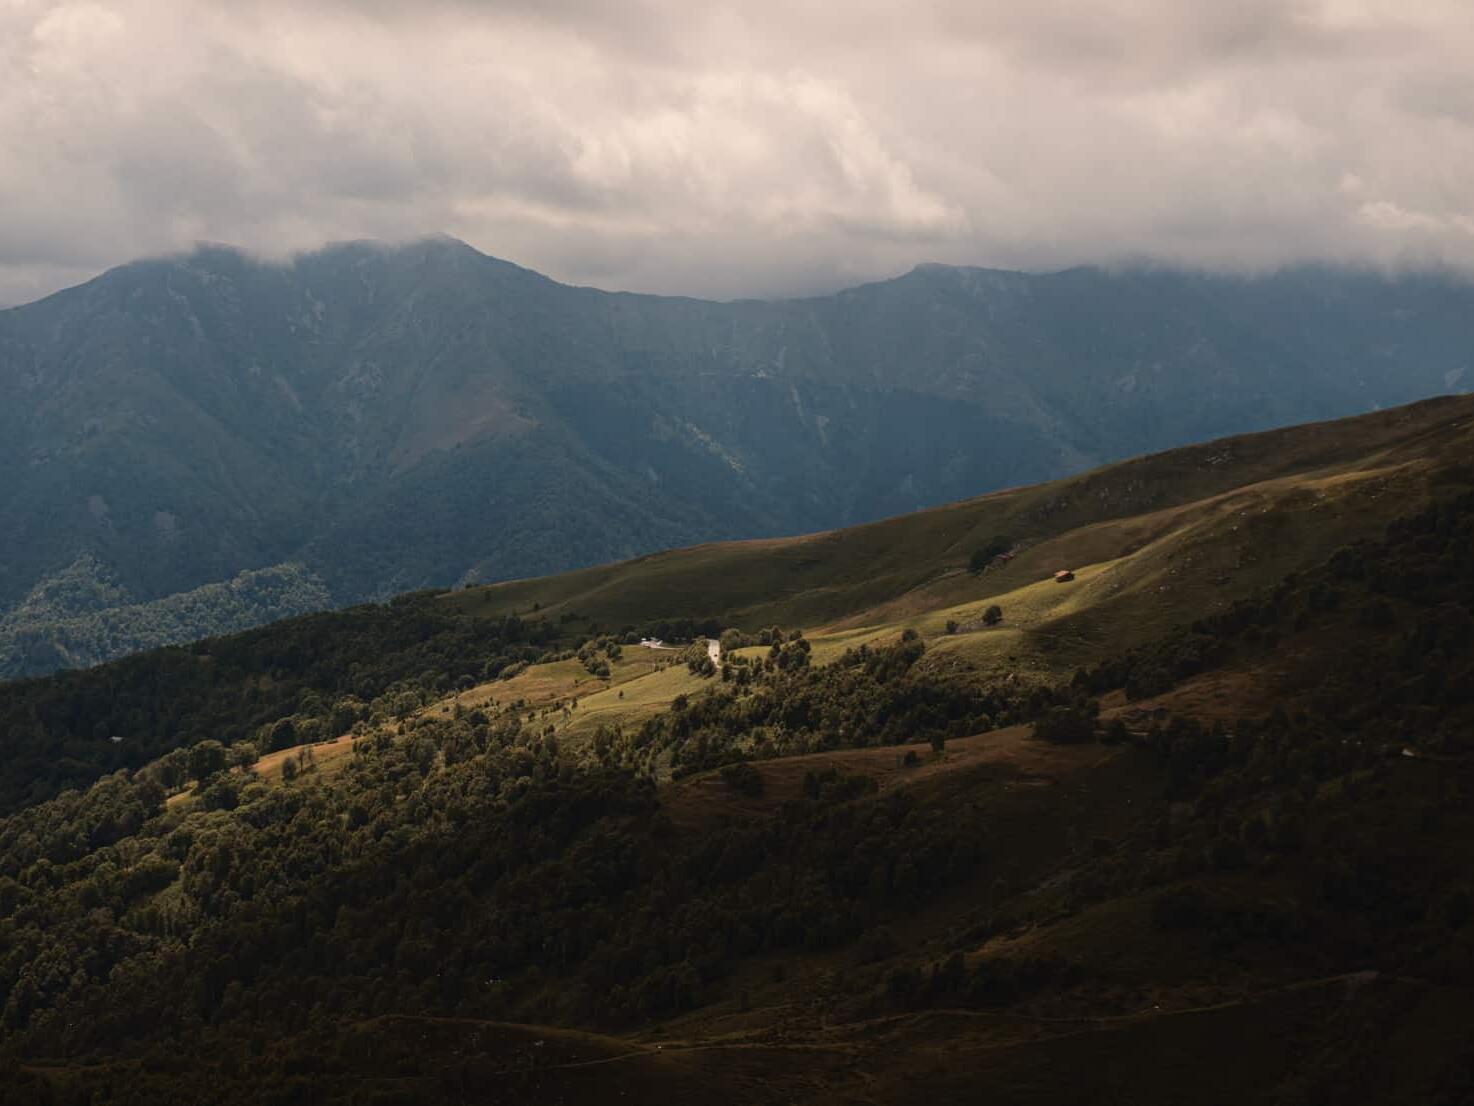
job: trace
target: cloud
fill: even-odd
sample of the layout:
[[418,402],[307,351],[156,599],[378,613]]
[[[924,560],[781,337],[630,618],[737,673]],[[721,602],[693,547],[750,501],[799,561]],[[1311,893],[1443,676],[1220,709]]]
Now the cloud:
[[1033,268],[1142,259],[1214,268],[1261,268],[1307,259],[1389,265],[1412,259],[1474,267],[1474,32],[1462,0],[1100,0],[933,0],[902,5],[876,0],[756,0],[729,7],[663,0],[429,0],[410,6],[381,1],[0,0],[0,267],[0,302],[18,302],[127,259],[216,239],[276,255],[347,237],[405,238],[441,231],[564,280],[643,290],[728,296],[790,294],[891,274],[923,260]]

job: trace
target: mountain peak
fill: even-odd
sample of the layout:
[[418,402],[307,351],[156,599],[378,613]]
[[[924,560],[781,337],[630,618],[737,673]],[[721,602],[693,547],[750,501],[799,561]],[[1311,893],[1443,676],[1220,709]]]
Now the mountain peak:
[[163,264],[195,266],[211,266],[225,263],[233,266],[276,267],[292,268],[315,259],[344,258],[424,259],[453,257],[472,258],[511,264],[483,253],[461,240],[439,232],[416,237],[401,239],[360,238],[336,240],[282,254],[259,251],[233,243],[213,240],[198,240],[186,249],[143,257],[115,268],[122,269]]

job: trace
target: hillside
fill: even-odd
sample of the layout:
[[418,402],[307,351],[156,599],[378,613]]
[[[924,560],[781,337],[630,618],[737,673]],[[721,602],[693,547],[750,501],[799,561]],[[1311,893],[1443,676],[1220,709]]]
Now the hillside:
[[[0,690],[8,742],[37,726],[79,758],[127,712],[173,726],[146,736],[146,758],[83,789],[12,796],[0,827],[0,1102],[520,1102],[863,1102],[1440,1104],[1468,1102],[1474,1061],[1474,842],[1466,779],[1474,754],[1474,404],[1462,398],[1163,454],[1065,481],[811,540],[700,549],[585,574],[325,614]],[[664,653],[631,642],[658,625],[592,628],[582,615],[623,619],[616,591],[705,579],[759,625],[719,617],[722,668],[706,669],[707,644]],[[1019,531],[1014,559],[974,576],[969,552],[1004,519]],[[694,585],[659,618],[671,638],[709,633]],[[863,582],[860,550],[927,568],[910,586],[891,570]],[[770,591],[796,565],[808,574],[789,594]],[[1042,578],[1068,553],[1073,581]],[[830,557],[835,583],[801,559]],[[1002,620],[959,617],[996,603]]]
[[[870,628],[929,617],[939,631],[950,614],[964,622],[973,605],[998,600],[1021,614],[1026,607],[1037,636],[1080,637],[1094,617],[1112,617],[1112,639],[1149,632],[1281,578],[1288,571],[1314,562],[1354,537],[1370,534],[1413,503],[1422,502],[1474,456],[1474,399],[1433,400],[1372,415],[1215,441],[1132,460],[1061,480],[997,493],[860,527],[793,538],[706,545],[555,576],[459,590],[442,601],[467,613],[583,620],[603,631],[671,619],[707,619],[752,631],[774,623],[805,626],[811,639],[855,640]],[[1002,538],[1016,555],[980,574],[968,571],[972,553]],[[1059,568],[1082,570],[1077,587],[1061,590],[1046,581]],[[1073,642],[1083,661],[1094,659],[1090,642]]]
[[285,565],[241,573],[225,583],[211,584],[144,603],[131,603],[95,560],[85,555],[63,572],[48,578],[9,614],[0,619],[0,680],[42,675],[62,668],[85,668],[140,651],[239,632],[263,624],[322,609],[332,602],[322,582],[304,571],[300,565]]
[[0,462],[13,477],[0,486],[0,617],[86,558],[138,604],[278,565],[299,562],[343,605],[423,587],[534,576],[702,541],[799,533],[855,524],[1213,436],[1375,409],[1469,387],[1470,286],[1450,276],[1381,277],[1315,268],[1246,280],[1157,271],[1076,270],[1042,275],[924,266],[897,279],[798,301],[716,303],[570,288],[445,238],[397,248],[351,243],[269,266],[222,247],[125,266],[34,304],[0,312]]
[[[374,711],[392,713],[403,688],[419,703],[455,691],[443,711],[522,703],[547,713],[539,728],[565,739],[586,743],[599,727],[634,726],[705,686],[679,655],[629,645],[647,634],[681,639],[733,629],[752,641],[772,625],[803,629],[816,662],[831,662],[852,647],[890,643],[909,626],[932,642],[927,664],[982,681],[1005,675],[1051,680],[1213,612],[1380,529],[1394,518],[1467,479],[1474,446],[1474,398],[1430,400],[1388,412],[1223,440],[1133,460],[1084,474],[846,530],[796,538],[702,546],[549,578],[399,598],[391,604],[318,615],[47,680],[0,685],[0,733],[6,734],[6,767],[0,771],[0,805],[12,806],[121,768],[140,769],[169,748],[211,737],[265,754],[281,746],[260,730],[289,715],[304,732],[338,734]],[[603,634],[626,643],[602,680],[571,650]],[[972,553],[1006,535],[1013,560],[969,572]],[[75,583],[60,602],[82,605],[93,590]],[[1069,586],[1053,584],[1052,573],[1063,566],[1076,572]],[[982,620],[994,604],[1003,612],[996,626]],[[539,661],[519,673],[502,671],[509,663]]]

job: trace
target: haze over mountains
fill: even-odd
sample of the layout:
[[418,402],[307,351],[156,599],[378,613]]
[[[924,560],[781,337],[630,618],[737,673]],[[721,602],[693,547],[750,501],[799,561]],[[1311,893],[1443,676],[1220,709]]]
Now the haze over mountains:
[[[420,587],[536,575],[705,540],[802,532],[866,521],[1216,435],[1343,415],[1469,387],[1474,378],[1474,287],[1452,275],[1383,276],[1310,267],[1257,278],[1085,269],[1043,275],[927,265],[896,279],[806,300],[720,303],[567,287],[446,238],[397,247],[355,242],[271,265],[222,247],[128,265],[0,319],[0,609],[0,676],[87,662],[211,626],[219,632],[331,602],[346,603]],[[192,616],[150,638],[78,627],[77,618],[128,605],[154,618],[149,602],[274,567],[261,601],[235,587],[218,623]]]

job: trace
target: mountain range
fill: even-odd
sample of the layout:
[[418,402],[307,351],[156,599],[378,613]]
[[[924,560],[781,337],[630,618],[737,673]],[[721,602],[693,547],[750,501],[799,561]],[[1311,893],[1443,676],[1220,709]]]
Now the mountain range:
[[[8,639],[25,642],[0,659],[0,676],[32,674],[161,642],[118,616],[105,634],[86,619],[125,608],[151,627],[170,623],[151,604],[213,584],[239,595],[242,574],[269,569],[294,581],[268,603],[227,602],[216,619],[191,616],[176,636],[241,629],[257,620],[420,588],[536,576],[705,540],[799,533],[854,524],[1214,436],[1365,411],[1468,387],[1474,380],[1474,287],[1452,274],[1381,275],[1311,267],[1251,278],[1164,271],[1079,269],[1040,275],[926,264],[899,278],[804,300],[717,302],[572,288],[444,237],[400,246],[353,242],[271,264],[222,246],[126,265],[0,318],[0,596]],[[88,597],[80,608],[51,601],[74,592]]]

